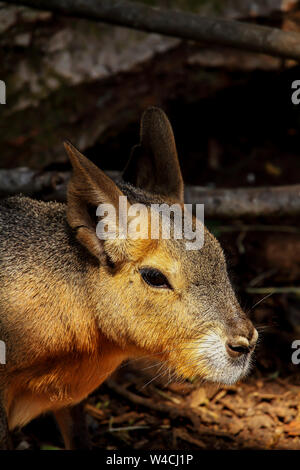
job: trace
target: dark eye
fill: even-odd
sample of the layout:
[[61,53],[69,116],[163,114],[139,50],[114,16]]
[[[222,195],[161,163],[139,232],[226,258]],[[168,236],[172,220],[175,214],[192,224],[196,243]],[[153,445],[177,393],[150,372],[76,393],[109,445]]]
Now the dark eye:
[[149,285],[153,287],[160,288],[165,288],[172,289],[166,277],[162,272],[158,270],[153,268],[149,268],[145,267],[146,268],[141,268],[139,271],[144,281]]

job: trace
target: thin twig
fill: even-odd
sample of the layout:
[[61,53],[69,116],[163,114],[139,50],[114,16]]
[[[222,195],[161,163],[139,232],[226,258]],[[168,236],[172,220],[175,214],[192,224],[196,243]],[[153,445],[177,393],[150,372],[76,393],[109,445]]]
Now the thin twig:
[[290,294],[292,293],[300,295],[300,287],[265,287],[257,288],[253,287],[249,287],[245,289],[247,293],[258,294]]
[[182,406],[170,405],[170,404],[155,402],[150,399],[142,397],[128,390],[111,379],[106,382],[107,386],[118,394],[135,404],[143,406],[147,408],[167,414],[172,418],[183,417],[188,418],[193,424],[197,429],[200,424],[200,420],[198,416],[192,410]]

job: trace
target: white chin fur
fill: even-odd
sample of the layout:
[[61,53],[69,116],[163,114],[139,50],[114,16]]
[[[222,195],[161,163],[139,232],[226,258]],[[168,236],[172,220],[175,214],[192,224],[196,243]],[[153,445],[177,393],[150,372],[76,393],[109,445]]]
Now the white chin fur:
[[229,385],[234,384],[248,373],[251,365],[251,354],[238,358],[234,359],[229,356],[226,350],[225,345],[220,336],[216,333],[210,333],[200,340],[198,351],[200,361],[205,367],[205,378],[207,381]]

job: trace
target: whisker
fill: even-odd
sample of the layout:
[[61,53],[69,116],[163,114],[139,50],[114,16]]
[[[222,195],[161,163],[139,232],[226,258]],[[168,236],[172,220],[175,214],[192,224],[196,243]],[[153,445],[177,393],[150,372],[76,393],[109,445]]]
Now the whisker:
[[144,388],[155,380],[159,377],[166,373],[166,371],[164,370],[160,373],[159,373],[155,376],[149,381],[145,384],[142,386],[140,390],[144,389]]
[[149,366],[145,367],[141,369],[138,370],[144,371],[157,366],[161,364],[162,364],[162,362],[159,362],[155,363]]
[[172,349],[167,349],[163,351],[156,353],[150,353],[146,355],[135,358],[129,359],[126,361],[120,367],[119,365],[119,369],[128,365],[132,363],[132,362],[136,362],[140,360],[147,359],[147,358],[151,359],[152,357],[176,351],[191,350],[197,349],[196,345],[194,346],[187,346],[179,347]]
[[264,331],[270,328],[270,325],[259,325],[254,327],[259,331]]
[[270,292],[272,293],[269,293],[253,305],[250,309],[250,311],[252,310],[262,302],[268,298],[272,295],[273,295],[274,292]]

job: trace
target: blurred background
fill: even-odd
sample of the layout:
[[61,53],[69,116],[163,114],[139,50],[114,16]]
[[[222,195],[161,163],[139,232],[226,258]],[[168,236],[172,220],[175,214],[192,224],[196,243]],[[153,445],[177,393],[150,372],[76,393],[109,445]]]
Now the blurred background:
[[[295,61],[224,47],[191,42],[56,14],[50,11],[40,11],[0,2],[0,79],[6,83],[6,105],[0,105],[0,197],[19,192],[24,177],[26,194],[46,200],[64,200],[65,178],[71,169],[61,143],[67,138],[105,171],[122,171],[129,156],[131,147],[139,141],[139,118],[146,107],[153,105],[162,107],[170,118],[176,138],[181,166],[186,184],[211,189],[273,187],[300,184],[300,107],[291,103],[292,82],[300,79],[300,67]],[[202,448],[252,448],[300,449],[300,366],[292,363],[292,342],[300,337],[300,226],[298,217],[283,213],[279,216],[206,217],[206,223],[220,241],[226,252],[230,274],[242,304],[260,330],[261,338],[253,374],[242,384],[217,390],[193,383],[165,385],[164,381],[154,380],[146,387],[141,387],[155,376],[155,370],[138,363],[122,368],[114,378],[89,398],[86,408],[95,448],[185,449]],[[295,0],[140,0],[147,5],[175,9],[270,26],[300,33],[300,4]],[[17,448],[49,448],[61,446],[60,438],[50,418],[42,418],[14,436]],[[169,408],[181,406],[199,416],[199,424],[190,421],[189,414],[172,413]],[[163,413],[147,402],[154,399],[166,407]],[[144,405],[138,404],[137,395],[145,400]],[[120,383],[132,394],[126,395]]]

